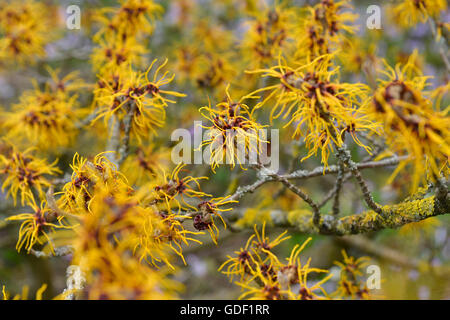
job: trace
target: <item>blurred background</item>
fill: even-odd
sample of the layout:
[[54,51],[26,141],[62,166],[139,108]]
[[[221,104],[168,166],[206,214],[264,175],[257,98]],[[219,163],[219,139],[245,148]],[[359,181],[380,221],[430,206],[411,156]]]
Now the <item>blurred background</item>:
[[[211,0],[161,0],[164,11],[156,21],[154,32],[145,42],[147,52],[142,63],[143,67],[154,59],[170,58],[167,68],[175,73],[176,77],[170,88],[188,95],[167,108],[167,124],[150,140],[156,151],[173,146],[170,135],[175,128],[193,129],[194,121],[202,119],[197,109],[208,104],[208,99],[216,102],[223,98],[226,85],[230,83],[233,96],[238,97],[258,80],[250,77],[248,86],[241,87],[244,71],[264,67],[249,52],[249,31],[266,11],[279,6],[299,7],[313,5],[318,1],[277,1]],[[312,266],[328,269],[337,274],[324,286],[333,292],[339,276],[333,261],[342,260],[342,248],[354,257],[369,256],[371,264],[381,266],[382,288],[374,292],[375,296],[393,299],[450,299],[450,216],[445,215],[408,225],[397,230],[386,230],[369,234],[347,237],[315,236],[301,256],[312,257]],[[18,101],[21,93],[32,88],[32,78],[41,86],[49,77],[45,69],[47,65],[60,69],[63,74],[77,70],[85,83],[96,83],[96,74],[89,61],[95,47],[92,36],[96,31],[95,13],[100,8],[118,6],[117,1],[86,0],[43,1],[53,24],[44,43],[45,55],[23,63],[4,59],[0,60],[0,106],[7,111]],[[408,29],[399,27],[388,13],[389,1],[382,1],[382,30],[370,30],[366,28],[367,8],[374,1],[353,1],[353,12],[360,16],[354,23],[358,40],[353,47],[344,48],[341,56],[342,70],[341,81],[368,83],[366,70],[382,67],[381,58],[385,58],[391,65],[404,60],[417,48],[420,57],[417,63],[434,86],[448,82],[429,24],[424,23]],[[47,259],[15,251],[19,224],[6,223],[4,219],[13,213],[26,212],[26,208],[14,207],[3,191],[0,195],[0,284],[5,285],[11,293],[17,293],[26,284],[32,293],[44,283],[49,285],[43,297],[50,298],[60,293],[66,286],[66,269],[70,262],[70,256]],[[242,247],[253,231],[246,220],[236,222],[245,228],[240,233],[222,229],[217,246],[205,235],[201,247],[194,244],[184,249],[187,264],[174,276],[186,286],[180,298],[191,299],[236,299],[241,290],[216,270],[228,256]],[[91,130],[81,130],[72,146],[54,148],[46,154],[49,161],[58,159],[58,167],[67,174],[74,152],[90,157],[105,150],[106,127],[100,121]],[[307,209],[303,203],[280,185],[271,182],[240,201],[239,208],[254,208],[262,216],[269,210]],[[255,173],[222,166],[214,175],[208,165],[188,167],[193,176],[208,176],[209,180],[202,184],[202,189],[216,196],[230,194],[240,185],[246,185],[255,181]],[[394,168],[389,167],[364,170],[364,175],[377,202],[385,204],[399,202],[407,196],[410,179],[407,172],[402,173],[393,184],[385,185]],[[320,157],[313,157],[300,163],[299,159],[308,153],[301,141],[289,143],[292,130],[288,128],[281,134],[280,173],[320,166]],[[346,214],[361,212],[366,209],[354,179],[345,183],[341,201],[341,211]],[[334,184],[334,176],[309,178],[301,186],[316,200],[321,199]],[[70,30],[65,27],[67,6],[77,4],[81,10],[81,30]],[[277,248],[280,257],[287,257],[295,244],[303,242],[308,236],[289,229],[292,237]],[[78,96],[79,107],[90,110],[93,94],[88,90],[81,90]],[[353,159],[362,160],[367,154],[356,145],[351,145]],[[269,235],[276,236],[285,230],[267,225]],[[260,123],[268,124],[268,114],[260,114]],[[331,212],[331,201],[322,210]],[[443,15],[443,21],[449,21],[450,12]],[[274,122],[274,126],[283,127],[284,121]],[[330,165],[336,161],[330,156]]]

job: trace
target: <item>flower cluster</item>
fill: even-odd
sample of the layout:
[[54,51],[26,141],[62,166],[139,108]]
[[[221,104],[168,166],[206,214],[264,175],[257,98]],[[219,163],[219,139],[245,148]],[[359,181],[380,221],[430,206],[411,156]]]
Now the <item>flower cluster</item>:
[[0,154],[0,174],[5,178],[2,187],[3,192],[8,187],[7,196],[12,196],[15,204],[17,199],[17,196],[20,192],[21,203],[23,206],[26,201],[34,198],[33,194],[36,193],[41,199],[44,194],[44,188],[50,187],[51,183],[47,176],[59,174],[60,170],[56,166],[56,161],[50,164],[45,159],[41,159],[35,156],[32,148],[26,150],[21,153],[14,145],[6,144],[5,151]]
[[[123,194],[112,196],[106,191],[102,190],[91,200],[90,207],[91,213],[84,215],[80,218],[80,225],[74,230],[77,235],[74,245],[74,262],[87,274],[85,289],[81,295],[90,299],[165,299],[173,297],[177,285],[168,280],[163,272],[157,272],[151,266],[159,262],[170,265],[168,247],[180,240],[162,237],[168,233],[169,226],[164,219],[159,218],[151,208],[142,208],[136,200]],[[141,259],[150,263],[140,263]],[[111,241],[112,237],[116,241]]]
[[233,281],[234,277],[238,277],[239,281],[234,282],[244,290],[239,299],[278,300],[317,300],[337,298],[342,299],[369,299],[373,297],[369,291],[363,278],[362,270],[368,265],[368,257],[355,258],[342,251],[344,259],[342,262],[337,261],[334,263],[340,267],[340,278],[334,292],[329,293],[323,288],[333,276],[328,270],[311,267],[311,258],[302,263],[301,253],[313,238],[309,238],[301,244],[296,244],[285,262],[279,260],[275,252],[274,248],[291,237],[286,235],[287,230],[272,241],[266,235],[265,224],[263,224],[261,234],[254,226],[255,232],[248,240],[245,247],[235,252],[235,256],[227,256],[228,260],[221,265],[219,270]]
[[179,83],[185,83],[194,82],[195,86],[200,90],[214,93],[217,95],[222,95],[224,89],[237,75],[236,69],[237,65],[233,62],[236,57],[235,53],[229,51],[229,48],[233,46],[233,37],[230,32],[220,27],[202,21],[195,25],[191,36],[186,35],[185,41],[176,49],[174,69],[178,72],[178,77]]
[[162,12],[162,7],[151,0],[121,0],[119,9],[110,7],[101,9],[96,15],[96,19],[100,24],[100,29],[93,39],[99,43],[99,47],[94,50],[93,57],[94,65],[101,74],[108,73],[112,70],[116,70],[126,66],[131,63],[137,63],[142,54],[146,53],[145,47],[142,43],[142,38],[151,34],[154,28],[154,20]]
[[[186,165],[180,164],[167,176],[164,171],[162,174],[156,174],[153,180],[142,187],[147,190],[144,202],[163,212],[166,212],[174,217],[184,219],[192,219],[193,227],[199,231],[207,230],[210,234],[213,241],[217,244],[217,240],[219,235],[219,230],[215,223],[214,218],[219,218],[226,229],[226,223],[221,216],[222,212],[231,210],[231,208],[224,208],[222,207],[232,203],[236,203],[237,201],[228,199],[228,197],[210,198],[212,196],[201,191],[199,181],[207,179],[207,177],[198,177],[188,176],[180,177],[180,173]],[[195,214],[193,217],[188,215],[180,215],[182,211],[187,213],[190,209]],[[193,202],[192,200],[197,200],[197,205]],[[176,215],[172,213],[175,209]]]
[[344,140],[344,134],[348,133],[356,143],[370,152],[370,148],[362,143],[357,136],[358,132],[367,132],[376,133],[379,126],[368,118],[365,103],[368,98],[368,87],[360,83],[343,83],[338,80],[339,67],[333,66],[332,60],[333,55],[324,55],[317,58],[310,63],[294,68],[288,66],[280,60],[277,67],[257,70],[251,72],[261,73],[263,77],[269,77],[276,80],[275,84],[257,90],[251,93],[250,97],[262,92],[268,92],[267,96],[257,105],[258,109],[272,102],[271,119],[275,119],[281,116],[290,118],[286,126],[294,123],[295,129],[292,138],[304,136],[309,152],[304,159],[317,154],[319,149],[322,153],[322,162],[327,165],[330,152],[334,149],[333,145],[340,147]]
[[433,19],[434,18],[439,17],[440,13],[447,10],[447,2],[444,0],[403,0],[399,1],[395,1],[395,3],[391,5],[393,9],[389,10],[391,17],[396,23],[405,28],[413,26],[419,23],[426,22],[429,18]]
[[383,72],[387,79],[379,81],[379,86],[373,96],[371,112],[376,120],[383,124],[384,133],[392,151],[402,154],[410,155],[409,159],[401,163],[395,172],[393,177],[409,163],[413,164],[411,191],[415,192],[421,183],[425,184],[428,178],[433,180],[442,174],[446,174],[450,155],[450,119],[448,115],[448,108],[441,110],[440,103],[442,96],[448,89],[448,85],[429,92],[424,91],[427,85],[428,77],[416,74],[418,71],[414,64],[416,51],[404,66],[396,65],[395,69],[386,64],[387,70]]
[[40,206],[37,205],[34,199],[30,197],[28,204],[34,212],[30,213],[24,213],[12,216],[6,219],[9,221],[18,221],[22,222],[19,230],[18,241],[16,247],[18,253],[24,247],[29,253],[37,243],[41,245],[47,244],[53,254],[54,252],[54,246],[50,237],[54,234],[57,229],[72,229],[72,226],[63,224],[64,216],[59,216],[57,211],[56,211],[49,206],[46,201],[42,201]]
[[262,130],[264,126],[255,121],[253,115],[248,106],[240,101],[234,103],[227,89],[227,98],[225,102],[217,104],[215,108],[210,107],[203,107],[199,109],[203,117],[209,120],[212,126],[204,126],[207,131],[207,139],[202,142],[202,146],[209,146],[209,151],[211,168],[214,172],[219,165],[225,162],[225,158],[233,169],[236,163],[242,166],[249,157],[255,159],[260,154],[264,143],[268,143]]
[[280,261],[274,252],[274,248],[284,241],[291,237],[285,236],[287,231],[271,241],[265,234],[265,223],[260,234],[255,225],[255,234],[249,238],[246,245],[235,253],[235,257],[229,256],[227,261],[218,269],[228,276],[232,282],[234,276],[238,276],[240,280],[236,283],[245,291],[239,298],[244,298],[270,300],[279,300],[283,299],[296,300],[302,300],[323,299],[328,297],[328,295],[321,285],[330,279],[331,275],[326,276],[312,285],[308,280],[308,276],[311,274],[327,273],[329,271],[316,268],[310,266],[311,258],[302,264],[300,254],[304,248],[311,240],[311,237],[301,245],[297,245],[293,248],[289,258],[286,258],[286,262]]
[[3,1],[0,5],[0,59],[15,61],[22,64],[35,62],[36,58],[41,58],[45,56],[45,45],[52,40],[52,30],[54,26],[54,20],[51,15],[56,14],[55,7],[48,8],[45,4],[32,0],[19,0],[17,1]]
[[256,67],[260,67],[268,63],[280,53],[281,48],[285,46],[288,41],[289,31],[292,27],[292,10],[280,7],[276,7],[274,8],[268,8],[258,13],[255,20],[251,22],[250,27],[243,40],[243,51],[248,54],[252,64]]
[[[70,30],[60,25],[64,9],[58,1],[0,0],[0,160],[2,235],[13,235],[18,252],[45,258],[65,256],[61,263],[67,263],[67,287],[55,299],[176,299],[184,288],[181,282],[198,271],[184,266],[197,258],[197,249],[211,244],[220,249],[231,234],[254,227],[254,232],[242,248],[227,257],[218,269],[241,289],[240,299],[300,300],[376,298],[363,280],[369,258],[353,258],[343,251],[343,261],[334,263],[340,268],[340,278],[333,271],[333,258],[312,262],[304,248],[316,240],[298,241],[305,234],[319,234],[317,244],[327,235],[343,235],[372,232],[373,237],[347,238],[333,242],[371,251],[381,229],[403,227],[400,233],[434,237],[433,241],[418,244],[416,250],[433,262],[442,258],[439,242],[445,242],[435,228],[445,228],[438,216],[448,213],[448,180],[450,172],[449,64],[446,48],[450,28],[444,16],[448,6],[444,0],[399,0],[383,6],[389,14],[384,31],[359,28],[358,11],[349,0],[294,1],[238,0],[202,1],[175,0],[171,1],[139,0],[93,1],[83,2],[82,30]],[[197,155],[210,166],[175,163],[176,150],[190,153],[191,138],[180,149],[171,141],[176,128],[192,128]],[[395,256],[395,248],[383,249],[376,247],[382,259],[417,268],[417,261]],[[273,237],[270,228],[294,228],[302,233],[291,237],[287,231]],[[2,286],[2,298],[27,299],[28,288],[14,297]],[[208,264],[215,272],[222,255],[207,255]],[[51,293],[44,284],[36,293],[36,300]],[[279,171],[266,163],[268,155],[276,157]],[[348,215],[348,211],[366,205],[371,210]],[[347,196],[350,179],[360,189]],[[418,39],[428,44],[419,51],[413,49]],[[194,124],[202,118],[201,138]],[[69,42],[80,51],[62,50]],[[79,284],[70,283],[75,269]],[[437,51],[428,53],[434,39]],[[401,197],[402,203],[385,204]],[[390,174],[387,187],[380,188]],[[189,287],[186,297],[194,296]],[[377,174],[365,173],[376,168]]]
[[164,90],[162,87],[172,81],[174,77],[167,72],[160,76],[159,75],[160,70],[165,66],[167,60],[154,71],[153,77],[149,78],[149,75],[156,61],[155,59],[145,72],[135,72],[131,67],[125,72],[113,77],[113,83],[104,78],[100,78],[94,91],[96,102],[98,106],[98,115],[96,119],[103,118],[107,124],[112,119],[123,120],[127,115],[131,116],[132,122],[131,131],[135,136],[139,138],[148,136],[149,132],[156,133],[155,128],[164,126],[165,116],[165,107],[170,103],[176,103],[169,97],[182,97],[186,95],[173,91]]
[[[67,146],[73,141],[77,131],[76,122],[86,112],[78,107],[77,99],[78,95],[73,92],[85,86],[84,82],[78,78],[76,72],[70,73],[64,77],[60,77],[57,71],[47,68],[48,73],[51,77],[50,81],[46,81],[44,89],[40,89],[39,84],[34,80],[34,90],[25,91],[21,96],[19,103],[15,104],[12,108],[11,112],[5,112],[0,115],[4,122],[4,126],[8,131],[6,135],[12,139],[20,141],[25,138],[30,141],[36,144],[42,149],[46,149],[57,146]],[[54,141],[50,145],[49,141]]]
[[298,39],[297,44],[296,57],[299,59],[305,59],[306,62],[310,62],[316,58],[335,50],[337,45],[346,40],[346,35],[355,33],[355,26],[351,25],[357,18],[357,15],[348,10],[353,8],[348,0],[337,1],[331,0],[322,0],[313,7],[307,7],[307,16],[297,30],[296,35]]
[[340,277],[337,290],[335,294],[341,297],[347,298],[358,299],[370,299],[371,296],[364,280],[362,271],[368,264],[369,257],[362,257],[355,259],[354,257],[348,256],[344,249],[342,253],[344,259],[342,262],[336,261],[335,264],[340,267]]
[[[193,188],[199,187],[198,178],[178,176],[183,166],[177,166],[169,177],[164,176],[164,182],[152,188],[146,185],[136,190],[129,185],[127,180],[104,154],[100,154],[90,160],[75,154],[72,167],[73,173],[70,181],[65,184],[61,191],[54,194],[52,188],[47,195],[48,201],[42,201],[39,207],[31,197],[29,204],[34,212],[10,216],[8,221],[21,221],[17,250],[24,248],[29,252],[37,245],[54,254],[54,244],[72,246],[74,254],[73,260],[87,274],[86,287],[81,296],[96,299],[106,298],[113,299],[139,299],[172,298],[180,288],[179,284],[168,279],[166,273],[174,269],[172,254],[178,255],[185,264],[182,248],[192,242],[202,243],[194,237],[202,232],[186,230],[182,223],[190,217],[172,212],[173,206],[185,209],[181,205],[196,209],[185,201],[184,196],[200,198],[209,196]],[[218,198],[203,201],[198,204],[199,215],[194,218],[194,226],[198,231],[208,229],[216,243],[218,230],[214,223],[213,216],[220,217],[219,212],[228,210],[219,207],[234,202]],[[156,268],[168,269],[156,272]],[[67,290],[66,294],[76,294]],[[204,221],[199,222],[199,216]]]

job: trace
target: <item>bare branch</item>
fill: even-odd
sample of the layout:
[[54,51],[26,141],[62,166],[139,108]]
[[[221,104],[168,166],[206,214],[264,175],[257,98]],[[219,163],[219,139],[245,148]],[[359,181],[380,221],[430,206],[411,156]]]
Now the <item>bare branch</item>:
[[280,182],[290,190],[296,194],[307,203],[310,205],[313,210],[314,214],[314,218],[313,220],[315,225],[319,226],[320,217],[320,213],[319,208],[315,202],[305,193],[300,189],[291,183],[285,178],[273,172],[272,172],[260,165],[258,167],[260,171],[263,176],[267,175],[268,176],[275,180]]
[[80,129],[89,124],[97,117],[99,111],[95,110],[91,113],[85,118],[75,123],[75,125],[74,125],[76,129]]
[[[298,170],[288,174],[282,176],[288,180],[297,179],[306,179],[319,176],[338,173],[340,167],[336,165],[332,165],[325,168],[322,166],[317,167],[311,170]],[[390,166],[399,164],[400,162],[409,158],[409,156],[396,156],[389,158],[378,161],[371,161],[359,163],[355,164],[358,170]],[[350,171],[347,167],[344,171],[346,172]]]
[[339,215],[340,205],[339,199],[340,197],[340,193],[342,186],[344,178],[344,165],[340,160],[339,163],[339,169],[334,189],[335,189],[333,205],[332,212],[334,216],[338,216]]
[[345,144],[344,143],[341,147],[337,147],[337,157],[348,167],[360,186],[362,192],[366,203],[371,209],[380,214],[382,214],[381,208],[373,199],[366,183],[362,177],[361,173],[358,167],[352,159],[350,153]]

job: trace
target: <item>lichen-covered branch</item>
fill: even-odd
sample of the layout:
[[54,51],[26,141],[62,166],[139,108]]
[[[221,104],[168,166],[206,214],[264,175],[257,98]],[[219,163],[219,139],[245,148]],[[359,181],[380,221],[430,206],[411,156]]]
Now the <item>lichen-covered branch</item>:
[[[331,215],[321,215],[319,227],[314,222],[314,214],[311,212],[299,211],[285,212],[278,210],[271,211],[271,219],[274,225],[282,227],[291,227],[308,234],[321,234],[342,236],[346,235],[367,233],[387,229],[397,228],[409,223],[421,221],[431,217],[450,213],[450,197],[448,193],[444,201],[439,201],[435,195],[426,198],[403,202],[399,204],[382,206],[382,214],[379,214],[372,210],[367,211],[357,214],[348,215],[338,219]],[[236,211],[230,220],[235,220],[242,216],[242,212]]]

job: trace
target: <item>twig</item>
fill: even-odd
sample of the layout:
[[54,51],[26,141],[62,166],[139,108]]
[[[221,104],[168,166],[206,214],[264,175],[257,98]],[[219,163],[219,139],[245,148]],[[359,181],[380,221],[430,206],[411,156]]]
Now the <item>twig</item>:
[[360,186],[362,192],[366,203],[371,209],[380,214],[382,214],[382,209],[373,199],[366,183],[362,177],[361,173],[358,167],[351,159],[350,151],[349,151],[344,143],[341,147],[337,147],[337,157],[348,167]]
[[42,251],[38,251],[33,249],[30,250],[30,254],[31,253],[38,258],[58,257],[64,256],[72,254],[74,250],[73,246],[69,245],[65,246],[54,248],[54,253],[46,253]]
[[[365,163],[375,163],[373,162],[369,162],[372,160],[384,149],[384,145],[379,144],[374,142],[375,148],[371,155],[368,156],[364,158],[362,162]],[[327,202],[333,198],[337,191],[336,184],[333,189],[331,189],[327,195],[325,197],[319,204],[319,208],[322,208]],[[347,181],[352,177],[352,173],[348,173],[344,176],[342,184],[343,182],[343,184]],[[388,162],[389,164],[391,159],[393,159],[393,161],[396,157],[388,159],[384,159],[389,161]],[[362,169],[361,166],[358,165],[358,168]],[[407,158],[409,157],[405,157],[405,159]],[[374,162],[377,163],[379,162]]]
[[93,112],[88,115],[88,116],[81,120],[75,123],[75,125],[74,125],[76,129],[80,129],[87,125],[91,123],[91,121],[95,119],[97,116],[99,111],[95,110]]
[[[334,197],[337,191],[336,185],[335,185],[322,200],[318,205],[320,209],[321,208],[326,205],[326,203]],[[342,182],[343,184],[349,180],[352,176],[352,174],[351,173],[347,173],[344,177]]]
[[258,168],[263,176],[268,176],[280,182],[290,190],[296,194],[307,203],[310,205],[313,210],[314,216],[313,221],[315,225],[319,227],[320,219],[320,212],[319,208],[315,202],[305,193],[300,189],[291,183],[285,178],[269,170],[261,165],[257,165]]
[[[298,170],[288,174],[281,176],[289,180],[296,179],[305,179],[329,174],[333,174],[338,173],[340,167],[336,165],[332,165],[325,168],[322,166],[317,167],[311,170]],[[389,158],[378,161],[371,161],[359,163],[355,164],[358,170],[371,168],[375,168],[388,166],[395,165],[399,164],[400,162],[409,158],[409,156],[395,156],[390,158]],[[344,171],[346,172],[350,170],[347,168]]]
[[340,208],[340,201],[339,203],[340,193],[344,178],[344,165],[340,160],[339,163],[339,169],[335,185],[334,199],[333,204],[332,213],[334,216],[338,216]]
[[240,185],[234,194],[230,196],[229,200],[238,200],[248,193],[252,193],[261,186],[272,179],[268,176],[262,176],[255,182],[253,184],[242,187]]
[[[323,167],[318,167],[310,171],[304,170],[299,170],[287,175],[276,175],[276,177],[265,174],[261,174],[258,176],[258,180],[251,184],[244,186],[239,186],[235,192],[229,198],[229,200],[239,200],[249,193],[252,193],[265,184],[269,182],[278,181],[282,182],[276,179],[304,179],[324,175]],[[362,169],[382,167],[398,164],[400,161],[409,158],[406,156],[399,157],[395,156],[390,158],[378,161],[371,161],[359,163],[357,165],[358,169]],[[325,205],[325,203],[333,197],[335,193],[335,189],[332,189],[322,202],[317,205],[318,210]],[[338,172],[338,166],[328,166],[324,174],[332,174]],[[192,217],[199,213],[198,211],[193,211],[191,212],[185,212],[181,214],[187,217]],[[343,183],[347,181],[352,175],[351,173],[347,173],[343,179]],[[296,189],[301,190],[291,184],[288,184],[293,186]],[[283,184],[285,188],[287,188],[285,184]],[[181,220],[185,220],[184,218],[180,218]]]

